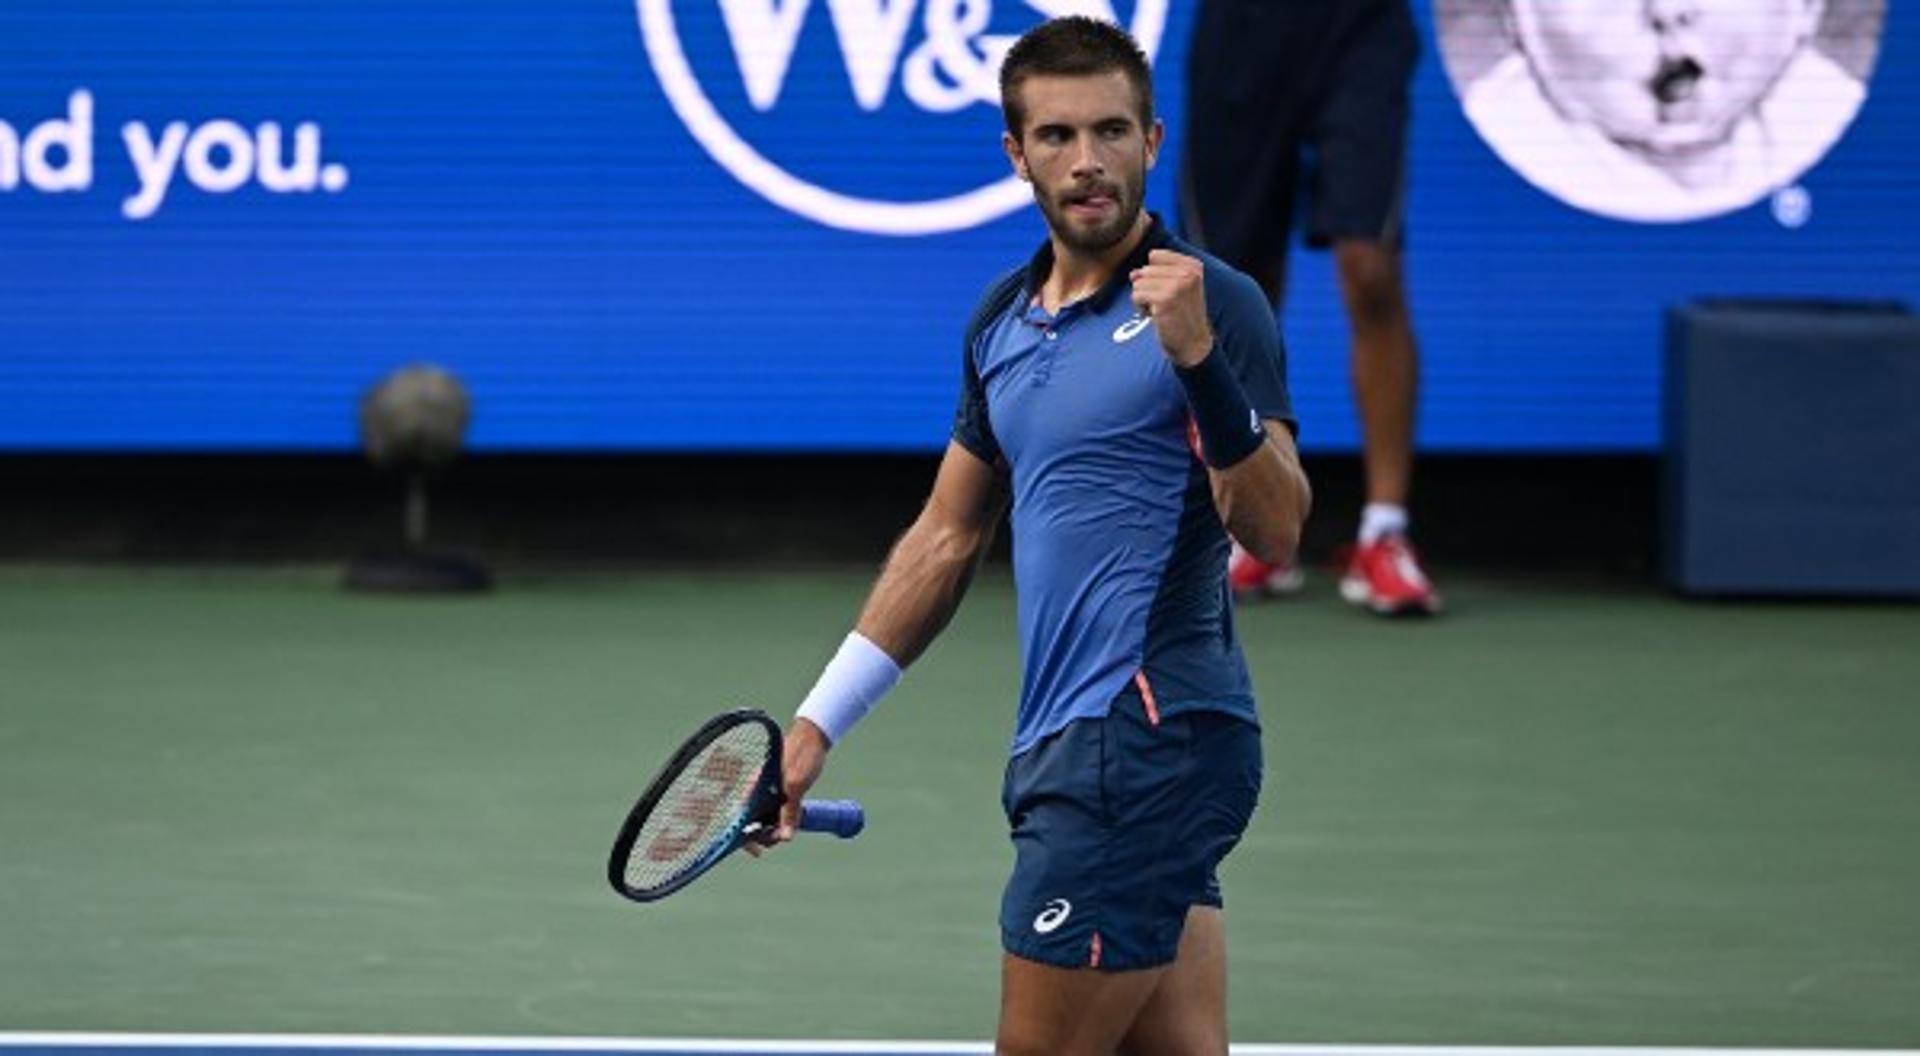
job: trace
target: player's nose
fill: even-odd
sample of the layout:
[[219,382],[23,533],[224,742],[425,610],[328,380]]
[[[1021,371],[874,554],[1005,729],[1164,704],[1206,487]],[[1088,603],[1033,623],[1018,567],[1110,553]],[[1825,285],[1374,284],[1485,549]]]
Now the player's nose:
[[1070,159],[1072,175],[1078,177],[1098,176],[1104,174],[1104,166],[1092,138],[1083,136],[1076,139]]

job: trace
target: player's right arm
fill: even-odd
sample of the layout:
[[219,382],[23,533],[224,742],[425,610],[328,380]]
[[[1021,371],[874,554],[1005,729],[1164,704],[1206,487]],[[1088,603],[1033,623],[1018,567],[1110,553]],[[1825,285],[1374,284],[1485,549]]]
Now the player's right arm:
[[921,513],[894,546],[860,614],[856,629],[904,668],[917,659],[945,627],[959,605],[1005,511],[1009,493],[1004,474],[959,443],[950,440],[931,493]]
[[961,387],[950,439],[928,500],[918,517],[893,547],[852,631],[806,698],[784,741],[783,766],[787,800],[774,839],[790,839],[798,819],[798,804],[819,775],[828,751],[898,680],[904,667],[915,661],[947,624],[959,605],[1011,499],[1006,459],[994,432],[980,360],[982,335],[1024,288],[1024,267],[1002,276],[991,285],[974,312],[962,342]]
[[856,627],[821,678],[785,737],[783,767],[787,799],[775,841],[791,838],[801,800],[820,774],[833,741],[832,726],[850,727],[849,708],[864,712],[898,677],[900,671],[917,659],[951,620],[991,542],[1011,495],[1005,473],[958,441],[949,442],[932,490],[922,511],[893,547],[861,611]]

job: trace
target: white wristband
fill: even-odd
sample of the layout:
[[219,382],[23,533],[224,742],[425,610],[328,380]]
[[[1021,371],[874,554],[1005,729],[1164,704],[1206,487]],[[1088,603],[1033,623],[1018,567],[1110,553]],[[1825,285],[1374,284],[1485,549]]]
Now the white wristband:
[[828,664],[796,714],[818,726],[834,745],[857,724],[900,679],[903,670],[888,654],[856,630],[848,634],[837,653]]

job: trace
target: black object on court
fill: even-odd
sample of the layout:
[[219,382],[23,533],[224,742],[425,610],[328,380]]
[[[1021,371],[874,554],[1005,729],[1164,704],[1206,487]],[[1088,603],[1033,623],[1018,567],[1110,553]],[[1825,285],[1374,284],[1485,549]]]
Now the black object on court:
[[458,457],[472,412],[465,386],[447,370],[430,364],[414,364],[387,376],[364,396],[360,408],[361,435],[366,454],[376,466],[403,476],[407,482],[402,535],[398,544],[362,552],[346,569],[341,583],[349,590],[405,593],[479,592],[490,588],[492,579],[483,562],[463,552],[432,548],[428,543],[428,478]]
[[1704,596],[1920,596],[1920,548],[1914,528],[1920,521],[1920,474],[1913,466],[1920,439],[1920,318],[1901,303],[1770,300],[1701,300],[1672,309],[1667,319],[1663,477],[1665,574],[1669,584],[1685,594]]

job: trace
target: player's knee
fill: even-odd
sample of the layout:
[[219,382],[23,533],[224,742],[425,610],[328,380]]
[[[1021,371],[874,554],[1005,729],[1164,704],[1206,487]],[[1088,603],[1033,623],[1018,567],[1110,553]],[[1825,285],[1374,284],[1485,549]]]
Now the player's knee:
[[1393,325],[1405,317],[1406,307],[1399,257],[1395,251],[1374,243],[1350,242],[1339,244],[1336,249],[1337,264],[1350,314],[1356,327]]

